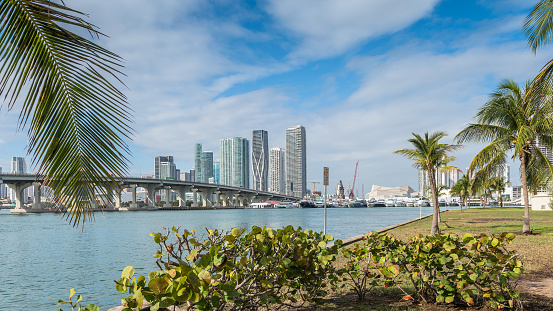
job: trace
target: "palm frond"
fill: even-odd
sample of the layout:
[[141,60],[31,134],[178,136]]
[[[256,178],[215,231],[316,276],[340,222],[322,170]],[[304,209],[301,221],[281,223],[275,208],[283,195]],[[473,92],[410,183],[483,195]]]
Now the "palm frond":
[[533,8],[529,15],[525,18],[524,27],[529,46],[534,53],[536,52],[538,48],[546,44],[550,43],[553,35],[552,31],[553,27],[553,0],[540,0]]
[[32,163],[38,166],[38,173],[45,175],[46,185],[51,187],[58,204],[75,226],[92,217],[91,209],[96,190],[106,196],[118,187],[117,183],[120,177],[126,175],[129,149],[125,141],[132,135],[131,117],[125,96],[110,80],[119,82],[121,58],[109,51],[69,30],[67,26],[83,29],[94,36],[101,36],[94,26],[82,19],[83,14],[58,3],[42,0],[7,0],[0,3],[0,55],[3,61],[0,71],[0,91],[11,110],[17,101],[22,100],[22,108],[19,119],[21,128],[28,126],[29,146],[28,152],[34,159]]

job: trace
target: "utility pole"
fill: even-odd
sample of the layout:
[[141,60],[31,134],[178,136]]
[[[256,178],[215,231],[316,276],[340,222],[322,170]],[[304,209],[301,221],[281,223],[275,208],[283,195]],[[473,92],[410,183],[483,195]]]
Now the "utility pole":
[[323,170],[323,182],[325,190],[324,199],[324,233],[326,236],[326,232],[327,210],[327,187],[329,183],[329,169],[328,167],[324,167]]

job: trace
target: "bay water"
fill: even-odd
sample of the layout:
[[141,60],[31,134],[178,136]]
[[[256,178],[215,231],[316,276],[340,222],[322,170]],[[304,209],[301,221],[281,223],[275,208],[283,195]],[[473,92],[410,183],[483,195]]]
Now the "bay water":
[[[191,230],[205,231],[205,228],[227,230],[236,227],[251,229],[252,226],[279,228],[290,225],[319,232],[323,231],[323,209],[306,209],[249,209],[121,212],[95,213],[95,220],[87,223],[85,228],[72,226],[59,215],[50,213],[40,214],[11,214],[6,210],[0,211],[0,310],[57,310],[57,299],[67,300],[70,288],[75,288],[83,296],[85,305],[89,303],[99,304],[101,311],[119,305],[125,295],[116,292],[114,280],[118,279],[124,267],[132,265],[138,274],[146,275],[157,268],[153,255],[158,249],[151,236],[150,232],[165,232],[163,228],[177,226]],[[335,239],[344,239],[413,219],[418,218],[421,212],[418,207],[388,207],[384,208],[327,208],[327,232],[333,235]],[[422,216],[432,213],[432,207],[422,207]]]

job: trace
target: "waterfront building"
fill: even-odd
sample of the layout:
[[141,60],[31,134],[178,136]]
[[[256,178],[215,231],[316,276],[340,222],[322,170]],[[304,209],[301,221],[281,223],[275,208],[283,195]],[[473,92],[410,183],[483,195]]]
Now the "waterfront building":
[[267,191],[268,189],[269,154],[268,141],[268,132],[264,130],[254,130],[252,134],[252,165],[253,187],[254,190]]
[[285,165],[285,154],[283,148],[270,148],[270,191],[273,192],[283,194],[285,193],[286,186]]
[[177,180],[181,180],[181,173],[180,169],[176,169],[176,173],[175,175]]
[[249,176],[250,167],[249,160],[249,142],[247,139],[240,137],[233,137],[235,138],[222,139],[220,142],[220,183],[223,185],[248,188],[250,183]]
[[[498,166],[496,172],[495,171],[495,176],[500,177],[504,180],[505,184],[509,184],[510,182],[510,165],[505,163]],[[548,159],[549,161],[549,156]]]
[[214,184],[220,184],[220,164],[219,160],[213,162],[213,172]]
[[194,149],[194,159],[195,167],[194,165],[195,173],[195,180],[193,181],[202,182],[202,173],[201,157],[202,153],[202,144],[198,143],[196,143]]
[[189,178],[189,181],[196,181],[196,177],[195,170],[194,168],[192,169],[190,169],[189,176],[190,180]]
[[306,175],[306,132],[304,127],[300,125],[286,130],[286,194],[301,197],[305,197],[307,188]]
[[[159,179],[161,179],[161,170],[162,162],[170,163],[174,163],[173,158],[173,156],[156,156],[155,159],[154,178]],[[170,174],[172,177],[176,176],[176,166],[173,167],[175,171]]]
[[420,196],[425,197],[430,184],[428,175],[427,171],[424,170],[420,168],[418,168],[418,191]]
[[209,183],[209,179],[213,177],[214,173],[213,172],[213,152],[211,151],[204,151],[206,152],[201,152],[200,160],[201,174],[201,179],[198,181],[204,183]]
[[377,200],[382,199],[387,199],[399,197],[404,197],[409,198],[415,192],[410,186],[389,187],[374,185],[372,185],[372,189],[367,196],[368,198]]
[[180,180],[183,181],[189,181],[189,174],[191,173],[187,172],[181,172],[179,176],[180,176]]

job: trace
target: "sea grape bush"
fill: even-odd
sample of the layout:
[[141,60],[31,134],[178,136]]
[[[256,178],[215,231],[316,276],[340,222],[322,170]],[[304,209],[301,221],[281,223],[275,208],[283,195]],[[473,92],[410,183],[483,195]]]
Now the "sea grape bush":
[[147,282],[144,276],[133,277],[134,269],[130,266],[125,268],[116,286],[119,292],[128,292],[131,296],[123,299],[123,305],[127,307],[126,311],[139,310],[145,300],[151,304],[150,310],[154,311],[174,305],[185,305],[188,309],[209,310],[255,310],[261,307],[277,309],[286,305],[290,302],[307,301],[321,303],[321,297],[326,296],[329,285],[338,280],[332,263],[336,258],[341,241],[337,241],[330,247],[327,242],[334,240],[332,236],[289,226],[282,229],[261,228],[254,226],[250,232],[237,228],[225,233],[215,230],[207,230],[202,241],[194,232],[174,227],[164,233],[152,233],[155,242],[160,246],[155,256],[160,270],[149,273]]
[[[76,289],[72,288],[70,290],[69,300],[67,301],[62,300],[58,300],[58,305],[69,304],[72,310],[75,311],[99,311],[99,307],[98,306],[93,304],[89,304],[87,305],[83,308],[81,304],[82,299],[83,299],[81,295],[77,295],[77,300],[73,303],[72,299],[76,293]],[[64,310],[60,307],[59,306],[58,311],[62,311]]]
[[[434,236],[418,236],[409,238],[407,242],[394,238],[391,234],[379,234],[372,232],[365,239],[366,245],[355,245],[353,249],[343,249],[342,252],[349,260],[343,272],[352,280],[354,291],[364,293],[368,290],[365,284],[376,285],[375,280],[381,277],[383,286],[399,285],[400,280],[410,282],[415,290],[413,298],[428,302],[448,303],[463,302],[470,306],[484,302],[495,308],[507,307],[514,308],[522,307],[517,293],[509,281],[515,279],[523,271],[522,264],[515,252],[506,249],[505,245],[511,243],[515,236],[512,232],[488,237],[485,233],[475,237],[467,233],[462,237],[452,234],[438,234]],[[413,297],[406,293],[405,300]]]

